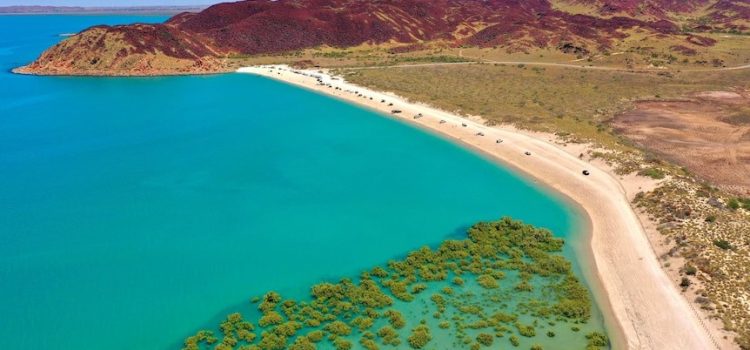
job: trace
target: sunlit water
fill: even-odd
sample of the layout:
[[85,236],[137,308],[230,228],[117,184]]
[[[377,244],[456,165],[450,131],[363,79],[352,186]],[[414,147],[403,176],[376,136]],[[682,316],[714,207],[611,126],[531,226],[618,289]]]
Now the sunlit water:
[[[164,17],[100,16],[0,16],[0,225],[0,343],[4,349],[178,349],[184,337],[200,328],[213,327],[227,312],[250,309],[249,298],[271,289],[292,297],[304,297],[312,283],[348,276],[424,245],[435,245],[447,238],[463,238],[465,228],[479,220],[491,220],[507,215],[552,229],[558,236],[570,237],[577,220],[570,206],[516,175],[456,145],[375,113],[317,94],[258,77],[237,74],[197,77],[143,78],[82,78],[18,76],[8,70],[31,60],[65,34],[96,24],[162,21]],[[603,327],[597,313],[591,327]]]

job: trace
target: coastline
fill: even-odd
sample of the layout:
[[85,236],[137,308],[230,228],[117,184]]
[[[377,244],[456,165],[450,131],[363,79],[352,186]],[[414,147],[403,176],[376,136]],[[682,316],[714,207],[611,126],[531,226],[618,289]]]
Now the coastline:
[[[584,234],[589,244],[585,248],[591,256],[589,266],[582,266],[585,274],[593,276],[589,284],[596,294],[608,325],[614,349],[710,349],[718,347],[699,317],[662,269],[639,218],[630,206],[628,189],[635,185],[625,185],[600,164],[592,164],[576,157],[579,145],[564,148],[554,144],[547,134],[523,132],[510,127],[487,127],[477,118],[466,118],[419,104],[409,102],[392,94],[374,91],[354,85],[315,70],[294,70],[285,66],[242,67],[238,72],[260,75],[343,99],[410,123],[469,147],[536,180],[538,184],[550,189],[569,200],[587,218],[582,226],[589,228]],[[592,174],[584,176],[582,170],[589,170]],[[419,113],[424,113],[419,119],[412,118]],[[401,110],[397,115],[390,112],[395,109]]]

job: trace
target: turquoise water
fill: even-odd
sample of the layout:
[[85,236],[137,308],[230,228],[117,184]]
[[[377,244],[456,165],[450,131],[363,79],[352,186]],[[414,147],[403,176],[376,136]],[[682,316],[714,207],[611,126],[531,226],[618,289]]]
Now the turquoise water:
[[177,349],[186,335],[215,323],[230,311],[250,309],[248,298],[271,289],[292,297],[304,297],[310,283],[352,275],[423,245],[435,245],[447,237],[462,237],[465,228],[475,222],[507,215],[550,229],[567,238],[577,220],[569,206],[517,176],[454,144],[352,105],[266,79],[238,74],[197,77],[145,78],[83,78],[18,76],[8,71],[33,59],[46,47],[61,39],[58,34],[74,32],[94,24],[160,21],[164,17],[100,16],[0,16],[0,239],[0,344],[7,349]]

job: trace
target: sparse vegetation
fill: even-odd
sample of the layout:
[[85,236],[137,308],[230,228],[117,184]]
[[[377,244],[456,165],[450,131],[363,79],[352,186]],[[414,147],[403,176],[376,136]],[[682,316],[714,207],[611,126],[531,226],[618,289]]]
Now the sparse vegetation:
[[644,169],[639,172],[639,175],[646,176],[657,180],[664,179],[666,175],[664,171],[658,168],[652,167],[650,168]]
[[[650,216],[659,225],[659,229],[665,240],[672,246],[666,257],[679,257],[687,260],[682,272],[691,278],[680,278],[678,284],[683,288],[691,286],[700,291],[700,296],[694,300],[710,317],[722,320],[725,328],[738,334],[735,340],[741,347],[750,348],[750,309],[739,300],[750,297],[750,291],[747,287],[747,277],[750,273],[750,241],[746,237],[746,232],[750,232],[750,218],[743,210],[733,209],[729,206],[731,196],[709,187],[688,177],[681,176],[635,199],[635,204]],[[730,250],[735,254],[727,254]]]
[[[481,116],[491,122],[513,124],[522,128],[552,132],[570,140],[590,141],[613,150],[630,149],[630,142],[625,141],[610,128],[607,121],[632,106],[632,102],[639,99],[652,99],[657,94],[662,99],[678,98],[692,92],[718,90],[734,84],[743,84],[750,79],[750,71],[720,72],[672,72],[668,75],[653,73],[635,73],[623,71],[601,71],[554,67],[546,67],[542,70],[525,67],[478,63],[465,65],[357,70],[340,70],[347,80],[383,91],[392,91],[412,100],[424,102],[449,111],[457,111],[463,114]],[[651,175],[662,176],[659,170],[648,171]]]

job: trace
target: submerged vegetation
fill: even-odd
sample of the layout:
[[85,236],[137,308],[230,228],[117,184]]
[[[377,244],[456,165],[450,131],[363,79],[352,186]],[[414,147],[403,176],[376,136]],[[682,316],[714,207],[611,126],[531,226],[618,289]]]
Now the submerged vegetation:
[[[490,346],[499,342],[505,346],[519,346],[525,337],[531,345],[536,338],[545,339],[551,334],[584,325],[590,319],[592,306],[589,292],[572,272],[571,263],[559,254],[564,243],[548,231],[505,218],[498,221],[478,223],[469,230],[468,239],[445,241],[435,249],[425,247],[410,253],[402,260],[391,261],[385,266],[361,273],[357,282],[346,278],[336,283],[321,283],[311,287],[311,299],[307,301],[285,299],[276,292],[268,292],[258,300],[257,308],[261,316],[254,322],[246,321],[240,313],[231,314],[221,323],[219,336],[208,330],[202,330],[185,340],[183,350],[213,349],[220,350],[252,350],[332,348],[342,350],[355,348],[374,349],[391,347],[420,349],[464,347],[474,349]],[[608,346],[608,340],[601,332],[576,333],[578,348],[595,349]],[[421,320],[416,321],[403,315],[415,305],[422,306]],[[441,336],[440,344],[434,339]],[[574,349],[575,344],[565,344]]]

